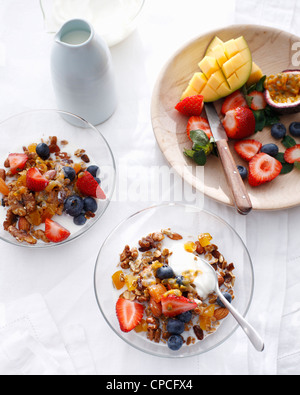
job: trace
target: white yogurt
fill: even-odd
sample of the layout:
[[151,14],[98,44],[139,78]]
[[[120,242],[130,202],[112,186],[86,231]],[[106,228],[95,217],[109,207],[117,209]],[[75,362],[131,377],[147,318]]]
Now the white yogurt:
[[201,299],[205,300],[215,289],[216,279],[214,274],[201,259],[192,253],[187,252],[185,249],[185,243],[191,240],[182,240],[178,241],[174,241],[168,245],[169,251],[173,253],[168,259],[170,267],[172,268],[176,276],[183,275],[188,272],[195,276],[194,284],[196,288],[198,294]]

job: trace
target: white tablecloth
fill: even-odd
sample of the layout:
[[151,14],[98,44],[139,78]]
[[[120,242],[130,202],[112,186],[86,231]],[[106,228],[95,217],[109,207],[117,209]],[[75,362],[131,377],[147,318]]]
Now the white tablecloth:
[[[298,227],[300,208],[276,213],[252,213],[248,218],[240,217],[234,210],[204,198],[204,207],[219,215],[236,228],[248,247],[254,261],[256,282],[254,301],[248,317],[266,340],[266,351],[260,355],[253,350],[243,332],[239,330],[222,346],[206,355],[185,360],[168,361],[146,355],[131,348],[120,340],[109,328],[98,310],[93,290],[93,272],[97,255],[102,243],[112,229],[122,220],[139,210],[160,202],[156,201],[144,201],[132,202],[122,199],[122,180],[118,180],[117,194],[119,201],[112,202],[107,212],[95,227],[76,243],[46,251],[25,250],[0,242],[1,256],[0,269],[0,320],[1,327],[1,310],[11,309],[15,312],[10,303],[37,293],[43,298],[54,322],[53,333],[61,333],[61,340],[72,357],[69,337],[73,332],[65,329],[73,325],[78,326],[84,331],[86,342],[85,355],[89,348],[98,374],[159,374],[163,375],[210,374],[296,374],[300,372],[300,342],[299,338],[300,316],[300,249]],[[236,14],[234,0],[225,1],[213,0],[205,3],[198,0],[147,0],[137,30],[128,39],[111,50],[116,71],[119,99],[119,106],[114,116],[99,128],[107,139],[114,153],[119,169],[126,163],[134,172],[128,175],[128,184],[133,183],[135,166],[166,166],[166,162],[156,143],[151,126],[150,107],[152,91],[160,70],[173,53],[186,42],[206,31],[236,23],[247,22],[263,23],[263,12],[249,14],[249,2],[241,2]],[[0,6],[0,121],[28,109],[57,108],[51,82],[49,63],[52,37],[45,32],[38,0],[2,0]],[[285,26],[279,17],[266,21],[274,26],[292,30],[293,19],[285,14]],[[182,181],[176,178],[172,191],[182,188]],[[6,343],[4,355],[17,355]],[[267,3],[278,4],[277,16],[284,2],[278,0]],[[202,197],[198,194],[191,203],[202,202]],[[296,1],[291,0],[295,7],[289,7],[294,16],[296,11]],[[93,371],[81,368],[77,372],[85,373]],[[0,375],[3,368],[0,349]],[[78,365],[78,358],[71,370]]]

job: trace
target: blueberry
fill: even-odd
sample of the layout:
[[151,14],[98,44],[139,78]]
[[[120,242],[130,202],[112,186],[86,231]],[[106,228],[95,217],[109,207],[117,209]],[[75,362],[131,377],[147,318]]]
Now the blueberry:
[[175,275],[172,268],[170,266],[166,265],[163,266],[157,270],[156,274],[157,275],[155,276],[161,280],[173,278]]
[[266,144],[261,148],[261,152],[265,153],[273,157],[276,157],[278,155],[279,151],[279,149],[277,145],[275,144]]
[[[232,296],[228,293],[224,293],[223,295],[227,300],[230,303],[232,303]],[[218,303],[220,307],[225,308],[226,308],[224,304],[222,302],[218,296],[217,300],[217,304]]]
[[63,167],[63,170],[65,178],[70,180],[72,182],[75,180],[76,176],[76,171],[71,167]]
[[97,213],[96,212],[98,208],[98,205],[96,201],[96,200],[91,197],[88,197],[84,199],[84,210],[87,212]]
[[74,224],[78,226],[82,226],[85,225],[85,224],[87,220],[84,214],[82,214],[74,218]]
[[100,185],[101,185],[101,180],[99,178],[95,178],[96,182]]
[[179,320],[175,319],[169,319],[167,325],[167,330],[170,334],[174,335],[178,335],[182,334],[185,330],[185,326],[183,322]]
[[240,174],[243,180],[247,179],[248,175],[248,171],[247,168],[246,168],[243,166],[239,166],[237,167]]
[[283,124],[279,123],[272,126],[271,133],[274,138],[278,140],[280,140],[284,138],[287,132],[286,128]]
[[192,317],[192,311],[188,311],[186,312],[181,314],[176,317],[176,318],[184,323],[189,323],[191,321]]
[[37,145],[36,150],[37,155],[42,159],[45,160],[49,159],[50,155],[50,150],[48,145],[44,143],[39,143],[41,144]]
[[169,338],[168,343],[168,347],[173,351],[178,351],[183,345],[183,340],[182,336],[178,335],[173,335]]
[[289,128],[290,132],[293,137],[300,137],[300,122],[293,122],[290,126]]
[[74,195],[66,199],[64,206],[66,213],[73,217],[77,217],[82,213],[84,205],[83,200],[82,198],[77,195]]
[[89,166],[87,169],[87,170],[95,179],[97,176],[100,172],[100,170],[98,166],[92,165],[93,166]]

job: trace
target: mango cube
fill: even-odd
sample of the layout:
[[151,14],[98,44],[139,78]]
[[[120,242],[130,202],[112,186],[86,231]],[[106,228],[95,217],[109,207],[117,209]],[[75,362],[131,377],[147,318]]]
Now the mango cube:
[[228,59],[232,58],[235,55],[239,52],[239,49],[237,45],[236,44],[236,40],[233,39],[229,41],[225,43],[224,42],[225,53]]
[[196,91],[197,91],[199,95],[206,84],[207,83],[207,79],[203,73],[195,73],[189,85]]
[[220,69],[216,59],[214,57],[206,56],[199,64],[199,66],[202,71],[208,80],[210,78],[212,74],[213,74]]

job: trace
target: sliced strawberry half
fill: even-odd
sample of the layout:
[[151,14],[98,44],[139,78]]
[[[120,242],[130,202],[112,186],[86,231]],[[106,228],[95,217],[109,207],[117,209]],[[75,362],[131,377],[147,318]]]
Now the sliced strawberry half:
[[236,142],[234,147],[239,156],[246,161],[250,162],[253,157],[261,151],[262,145],[259,141],[252,139],[246,139],[248,140],[243,140]]
[[120,328],[123,332],[129,332],[133,330],[137,326],[141,323],[144,313],[144,308],[141,304],[128,300],[121,298],[119,298],[116,305],[116,312],[118,320],[119,320]]
[[48,239],[52,242],[57,243],[62,242],[69,238],[71,234],[69,231],[57,223],[47,218],[45,222],[45,234]]
[[200,116],[202,113],[204,106],[204,97],[201,95],[197,95],[195,96],[187,97],[187,98],[177,104],[175,108],[178,111],[182,114],[189,117],[194,116]]
[[167,317],[174,317],[188,311],[193,310],[197,307],[197,304],[188,299],[184,297],[180,297],[175,295],[168,295],[167,297],[163,297],[161,300],[162,308],[162,313]]
[[231,110],[233,110],[239,107],[249,108],[249,107],[246,100],[244,96],[240,90],[238,90],[226,98],[223,104],[221,111],[223,115],[226,115],[227,112]]
[[104,200],[106,199],[106,196],[104,192],[98,183],[92,175],[87,171],[84,172],[79,174],[77,182],[77,187],[82,194],[88,196]]
[[255,91],[251,93],[248,96],[252,98],[251,109],[256,111],[260,110],[264,110],[267,106],[267,103],[264,94],[261,92]]
[[228,111],[223,121],[223,125],[227,134],[229,138],[238,140],[243,139],[249,137],[255,133],[256,121],[253,112],[249,108],[239,107],[238,108]]
[[209,139],[214,136],[212,134],[212,133],[208,120],[202,117],[198,116],[194,116],[189,119],[187,127],[187,134],[190,140],[191,140],[190,135],[191,131],[201,130],[205,132]]
[[260,153],[255,156],[249,163],[249,184],[254,187],[260,186],[261,185],[272,181],[280,175],[282,168],[282,164],[277,160],[269,155],[264,153]]
[[288,163],[293,164],[297,162],[300,162],[300,146],[299,144],[286,150],[284,157],[285,161]]
[[26,180],[26,184],[28,189],[35,192],[40,192],[44,190],[49,184],[49,179],[43,176],[37,168],[31,168],[27,171]]
[[28,156],[25,154],[10,154],[8,158],[12,175],[14,175],[23,170],[24,170],[25,167],[28,160]]

